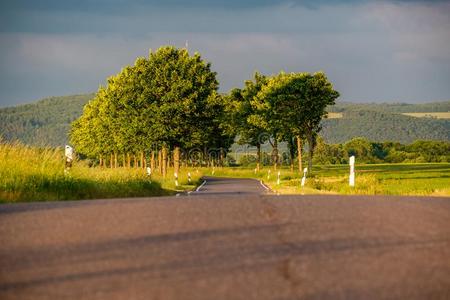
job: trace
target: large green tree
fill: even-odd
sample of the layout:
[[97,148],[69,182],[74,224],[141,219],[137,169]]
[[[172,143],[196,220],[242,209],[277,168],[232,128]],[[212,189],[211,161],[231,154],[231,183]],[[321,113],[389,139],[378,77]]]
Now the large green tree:
[[[214,118],[208,110],[208,105],[217,95],[218,83],[216,79],[216,73],[211,70],[210,64],[205,62],[197,52],[191,56],[186,49],[178,49],[174,47],[167,46],[150,53],[148,58],[138,58],[133,66],[127,66],[118,74],[108,79],[108,86],[100,88],[89,108],[73,126],[71,134],[72,143],[83,153],[91,156],[99,154],[97,148],[104,149],[103,152],[143,152],[153,145],[157,145],[165,149],[169,148],[174,149],[174,165],[178,173],[180,154],[180,148],[185,147],[202,146],[208,142],[202,133],[205,128],[211,124],[211,118]],[[91,137],[100,135],[107,138],[98,139],[82,137],[86,134]],[[98,113],[94,115],[91,110]]]
[[260,170],[261,160],[261,145],[268,141],[268,138],[265,124],[261,122],[261,118],[258,115],[258,111],[254,104],[255,98],[262,88],[267,82],[269,78],[257,72],[254,75],[254,79],[245,81],[245,85],[243,89],[233,89],[230,93],[231,100],[234,105],[234,110],[230,115],[234,116],[231,123],[235,126],[239,144],[247,144],[257,148],[257,169]]
[[264,117],[262,121],[273,131],[286,136],[295,135],[297,139],[299,166],[300,173],[302,168],[301,157],[301,142],[304,137],[308,140],[309,152],[309,169],[311,172],[312,166],[312,160],[315,143],[315,138],[321,129],[321,120],[328,114],[325,110],[328,105],[332,105],[339,96],[338,92],[334,90],[332,85],[323,72],[312,73],[281,73],[271,78],[258,94],[256,99],[258,108]]

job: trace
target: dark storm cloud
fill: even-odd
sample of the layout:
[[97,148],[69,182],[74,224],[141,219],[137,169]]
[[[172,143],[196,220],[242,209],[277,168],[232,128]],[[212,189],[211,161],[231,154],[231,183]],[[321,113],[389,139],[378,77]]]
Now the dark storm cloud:
[[127,0],[29,1],[18,0],[0,3],[0,107],[48,96],[95,91],[107,76],[117,73],[124,65],[131,64],[137,56],[147,55],[149,48],[155,49],[168,44],[183,47],[188,39],[190,51],[198,51],[213,64],[213,69],[218,72],[222,92],[239,85],[256,70],[270,75],[279,71],[311,71],[324,70],[341,93],[342,99],[354,101],[420,101],[443,100],[450,98],[450,50],[450,5],[448,1],[354,1],[350,0],[288,1],[183,0],[151,1]]

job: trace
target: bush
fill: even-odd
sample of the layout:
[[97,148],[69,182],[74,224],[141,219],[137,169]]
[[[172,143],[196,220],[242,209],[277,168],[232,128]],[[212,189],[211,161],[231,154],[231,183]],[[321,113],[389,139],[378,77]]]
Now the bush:
[[239,165],[246,167],[251,167],[256,166],[256,155],[252,155],[248,154],[250,155],[244,155],[239,158]]

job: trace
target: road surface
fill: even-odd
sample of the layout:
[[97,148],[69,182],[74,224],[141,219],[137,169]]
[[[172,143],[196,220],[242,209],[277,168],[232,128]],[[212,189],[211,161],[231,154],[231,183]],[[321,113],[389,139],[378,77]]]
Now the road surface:
[[0,206],[0,299],[281,299],[450,299],[450,198],[339,196],[278,196],[265,193],[265,189],[257,180],[234,180],[209,178],[199,191],[186,196],[170,197],[18,204]]

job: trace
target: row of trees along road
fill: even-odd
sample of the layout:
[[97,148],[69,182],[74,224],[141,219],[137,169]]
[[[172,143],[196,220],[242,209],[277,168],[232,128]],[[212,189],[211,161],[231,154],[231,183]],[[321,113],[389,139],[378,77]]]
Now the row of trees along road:
[[325,108],[329,105],[333,105],[339,96],[323,72],[312,73],[282,73],[269,78],[256,72],[253,80],[246,81],[244,89],[235,89],[231,91],[230,96],[233,101],[238,103],[235,118],[239,136],[238,142],[242,144],[249,144],[257,147],[257,169],[259,169],[261,156],[261,145],[268,140],[273,149],[272,158],[276,169],[278,162],[278,143],[285,140],[288,145],[292,163],[297,155],[299,172],[302,172],[302,155],[303,141],[308,140],[309,156],[309,170],[312,170],[312,159],[317,135],[321,128],[320,122],[326,114]]
[[173,165],[177,174],[180,166],[181,147],[185,150],[202,149],[227,149],[233,143],[233,136],[228,135],[221,125],[225,112],[223,97],[217,93],[218,85],[215,72],[211,71],[210,64],[203,61],[198,53],[190,57],[187,50],[170,47],[164,47],[155,52],[150,52],[149,58],[138,58],[133,66],[127,66],[118,74],[109,78],[107,87],[100,87],[94,99],[85,106],[82,116],[72,124],[71,141],[79,153],[92,157],[98,157],[101,165],[107,165],[105,160],[109,157],[111,167],[117,167],[120,162],[124,165],[131,166],[133,157],[134,166],[146,167],[148,154],[150,156],[150,166],[154,171],[158,159],[159,171],[165,175],[167,166],[169,150],[173,150]]
[[[259,163],[261,144],[268,141],[272,144],[275,167],[278,163],[277,143],[286,140],[290,146],[292,159],[302,148],[302,140],[308,140],[311,158],[313,151],[315,138],[320,129],[320,121],[325,114],[325,106],[333,104],[338,95],[322,71],[314,74],[304,73],[279,74],[270,78],[256,72],[254,80],[246,81],[244,89],[234,89],[227,95],[218,94],[218,83],[215,72],[211,71],[210,63],[204,62],[198,52],[191,57],[187,50],[170,47],[163,47],[155,52],[150,52],[148,58],[138,58],[133,66],[128,66],[116,75],[109,78],[106,87],[100,87],[94,98],[84,108],[82,116],[72,124],[71,141],[79,153],[99,160],[100,166],[106,166],[109,158],[109,167],[126,166],[150,166],[154,171],[158,165],[158,170],[165,176],[170,154],[176,174],[179,170],[181,161],[194,163],[202,161],[208,164],[220,164],[237,136],[240,143],[247,143],[257,147]],[[299,169],[302,170],[301,155],[297,155],[299,159]]]

